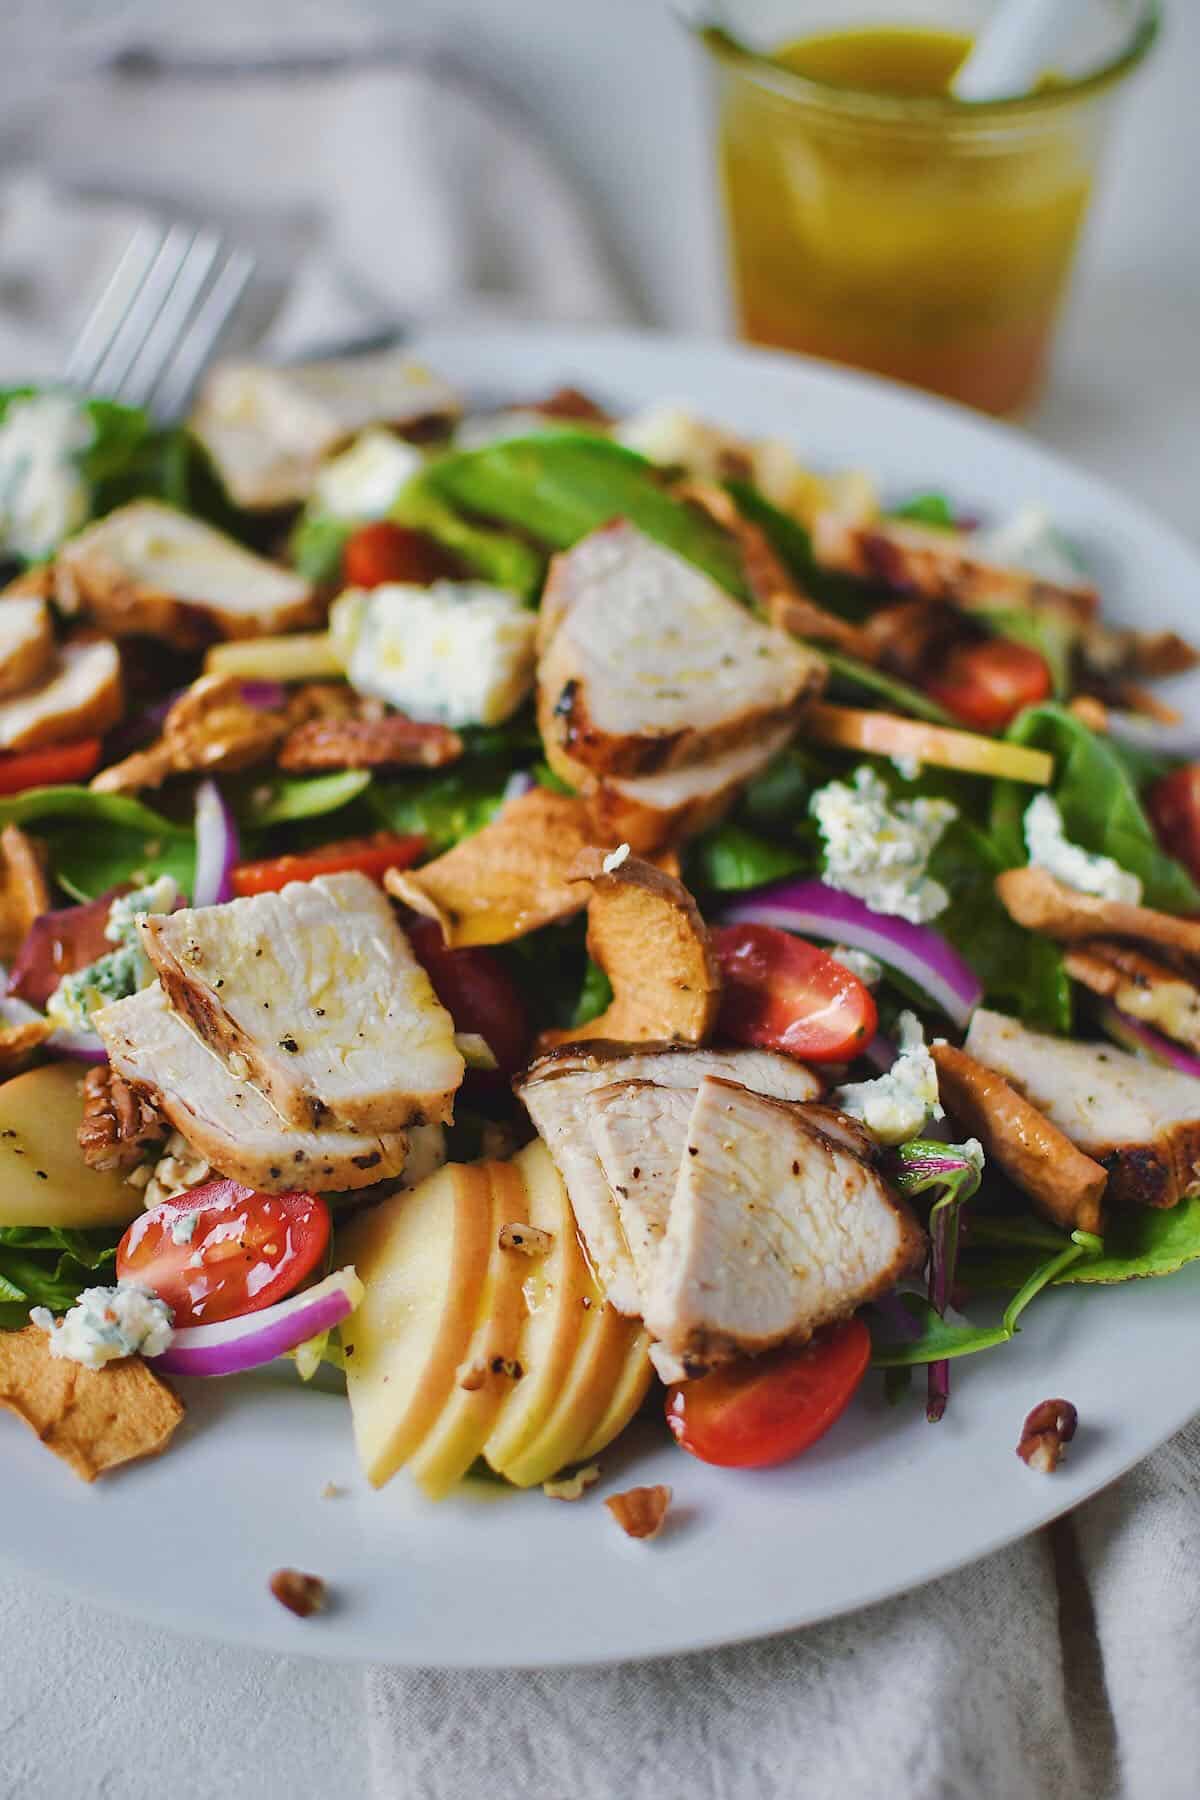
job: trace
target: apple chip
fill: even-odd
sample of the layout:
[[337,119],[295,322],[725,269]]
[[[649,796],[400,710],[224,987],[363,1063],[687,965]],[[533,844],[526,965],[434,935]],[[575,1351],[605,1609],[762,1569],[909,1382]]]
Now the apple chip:
[[578,887],[590,884],[587,943],[590,955],[608,977],[614,993],[610,1006],[588,1025],[544,1033],[539,1040],[539,1051],[559,1043],[598,1038],[624,1042],[647,1041],[704,1043],[715,1025],[720,999],[720,976],[708,933],[691,894],[681,882],[650,863],[631,856],[617,863],[596,850],[584,851],[572,870]]
[[0,1331],[0,1405],[24,1420],[47,1447],[64,1460],[82,1480],[89,1482],[112,1467],[163,1451],[184,1414],[183,1404],[140,1358],[130,1358],[93,1371],[72,1360],[52,1356],[47,1332],[32,1324],[18,1331]]
[[511,800],[486,827],[417,871],[389,870],[384,880],[389,892],[414,910],[439,922],[448,947],[504,943],[582,910],[587,901],[587,890],[571,874],[581,851],[596,842],[587,806],[579,799],[538,788]]

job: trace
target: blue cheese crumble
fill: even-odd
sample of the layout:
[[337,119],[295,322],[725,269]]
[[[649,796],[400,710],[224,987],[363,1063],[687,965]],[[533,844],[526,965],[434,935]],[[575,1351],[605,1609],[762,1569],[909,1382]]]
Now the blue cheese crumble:
[[173,1310],[149,1289],[133,1283],[122,1283],[115,1287],[85,1289],[73,1307],[58,1321],[45,1306],[30,1311],[31,1321],[50,1335],[50,1353],[57,1358],[72,1360],[96,1371],[109,1362],[140,1354],[151,1357],[163,1354],[172,1341]]
[[906,1010],[899,1015],[898,1056],[891,1069],[877,1078],[835,1089],[835,1103],[842,1111],[859,1120],[882,1145],[897,1145],[921,1134],[929,1118],[940,1119],[945,1115],[940,1103],[936,1066],[926,1045],[922,1025],[914,1014]]
[[1142,883],[1136,875],[1125,870],[1112,858],[1089,852],[1067,839],[1060,808],[1049,794],[1041,793],[1033,800],[1024,814],[1024,836],[1031,866],[1042,867],[1066,887],[1107,900],[1136,904],[1142,899]]
[[93,441],[94,427],[85,409],[70,395],[52,392],[11,399],[0,423],[0,549],[32,562],[51,555],[63,540],[87,521],[91,495],[78,461]]
[[46,1014],[58,1027],[73,1031],[90,1029],[91,1014],[99,1008],[138,991],[153,979],[153,971],[141,945],[136,921],[147,914],[172,911],[179,897],[178,887],[170,876],[162,876],[149,885],[112,900],[104,935],[116,947],[83,969],[64,976],[47,1001]]
[[868,952],[841,944],[836,944],[830,947],[828,954],[869,988],[873,988],[881,981],[883,974],[883,964]]
[[927,874],[928,859],[948,825],[957,817],[957,809],[945,800],[920,798],[892,802],[886,785],[869,766],[856,769],[849,783],[834,781],[817,791],[809,804],[826,848],[823,878],[828,885],[861,898],[870,910],[919,923],[935,918],[950,902],[946,889]]

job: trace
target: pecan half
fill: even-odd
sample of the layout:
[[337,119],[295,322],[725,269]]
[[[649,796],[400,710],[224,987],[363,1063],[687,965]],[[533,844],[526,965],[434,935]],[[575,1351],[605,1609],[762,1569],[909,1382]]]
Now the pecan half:
[[1067,1444],[1075,1437],[1078,1421],[1077,1410],[1073,1404],[1061,1399],[1048,1399],[1037,1406],[1026,1416],[1016,1453],[1032,1468],[1042,1473],[1051,1474],[1057,1469]]
[[106,1064],[90,1068],[83,1082],[83,1114],[78,1131],[78,1142],[85,1161],[90,1167],[102,1170],[130,1169],[143,1160],[147,1151],[161,1145],[168,1137],[171,1127],[148,1098],[133,1087]]
[[269,1581],[270,1592],[281,1604],[298,1617],[306,1618],[324,1609],[327,1599],[326,1585],[322,1578],[290,1568],[281,1568],[272,1574]]
[[414,721],[399,713],[381,719],[313,719],[291,731],[278,755],[279,767],[288,772],[387,767],[439,767],[458,759],[464,750],[461,737],[444,726]]
[[670,1486],[659,1485],[636,1487],[605,1499],[605,1505],[623,1531],[633,1539],[646,1540],[657,1536],[664,1524],[674,1491]]

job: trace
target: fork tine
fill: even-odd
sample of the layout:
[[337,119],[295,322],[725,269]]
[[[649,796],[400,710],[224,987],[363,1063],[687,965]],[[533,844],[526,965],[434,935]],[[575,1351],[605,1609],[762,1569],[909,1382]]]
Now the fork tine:
[[125,398],[130,404],[149,406],[157,387],[186,334],[193,311],[199,301],[221,248],[221,237],[213,231],[200,231],[192,241],[159,313],[151,325],[124,382]]
[[69,385],[84,389],[95,386],[98,370],[146,277],[165,235],[163,228],[155,222],[143,221],[133,233],[112,274],[81,327],[63,368],[63,379]]
[[182,415],[202,370],[214,351],[250,280],[257,261],[250,251],[238,249],[233,252],[213,282],[179,343],[177,354],[157,389],[157,410],[162,417],[171,419]]
[[168,231],[95,374],[94,385],[111,398],[121,399],[124,384],[179,274],[195,234],[189,227],[173,225]]

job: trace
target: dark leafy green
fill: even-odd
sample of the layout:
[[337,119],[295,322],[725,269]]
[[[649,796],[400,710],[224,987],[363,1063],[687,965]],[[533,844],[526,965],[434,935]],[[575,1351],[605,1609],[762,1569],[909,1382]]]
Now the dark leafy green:
[[889,516],[900,519],[938,528],[955,529],[957,522],[951,503],[944,494],[937,492],[927,492],[916,495],[900,506],[892,509]]
[[613,989],[605,971],[589,957],[587,961],[582,984],[571,1020],[571,1025],[576,1027],[588,1024],[606,1010],[613,998]]
[[715,893],[742,891],[759,887],[781,879],[813,864],[813,854],[796,844],[779,843],[755,833],[734,820],[728,820],[700,836],[689,846],[686,868],[687,886]]
[[371,773],[365,770],[346,770],[326,775],[307,777],[276,776],[265,780],[252,780],[239,788],[235,803],[239,820],[251,828],[260,828],[323,816],[340,810],[363,795],[371,785]]
[[[1056,760],[1051,791],[1060,808],[1067,837],[1092,853],[1108,855],[1142,880],[1145,904],[1174,913],[1200,912],[1200,891],[1182,866],[1160,849],[1125,762],[1107,741],[1094,734],[1075,716],[1058,705],[1048,704],[1027,709],[1014,722],[1007,735],[1010,741],[1051,752]],[[1027,862],[1021,822],[1030,797],[1027,787],[1003,781],[995,785],[992,813],[992,838],[1007,868]]]
[[825,568],[814,559],[809,532],[799,520],[775,507],[758,489],[745,481],[729,480],[725,484],[743,516],[763,532],[770,546],[794,580],[813,599],[837,615],[852,622],[861,621],[882,599],[882,591],[868,583]]
[[[1170,1275],[1200,1257],[1200,1197],[1193,1196],[1170,1209],[1136,1208],[1114,1210],[1106,1226],[1103,1251],[1093,1258],[1067,1268],[1054,1279],[1061,1284],[1111,1284],[1129,1280]],[[1009,1286],[1025,1277],[1047,1252],[1062,1252],[1068,1240],[1043,1222],[1025,1218],[983,1217],[974,1221],[969,1245],[961,1260],[960,1273],[971,1290],[980,1291]]]
[[0,1229],[0,1329],[21,1327],[27,1322],[30,1307],[45,1305],[57,1314],[68,1309],[84,1287],[106,1281],[105,1271],[113,1266],[120,1232],[76,1231],[53,1227],[4,1227]]
[[452,453],[433,463],[420,479],[427,489],[454,507],[516,527],[550,548],[564,548],[615,518],[622,517],[695,564],[739,598],[748,597],[739,555],[731,539],[705,516],[669,494],[662,474],[643,458],[615,443],[581,433],[504,440],[474,451]]
[[320,514],[304,512],[297,521],[290,534],[288,551],[291,562],[308,581],[321,586],[332,586],[340,582],[342,574],[342,559],[346,543],[353,528],[343,520]]
[[534,603],[538,597],[545,571],[545,554],[523,538],[464,518],[436,487],[433,477],[440,464],[410,480],[394,504],[391,515],[396,522],[423,530],[464,561],[475,574]]
[[36,824],[39,836],[48,844],[55,878],[74,898],[91,899],[124,881],[135,880],[139,885],[162,874],[171,874],[185,893],[191,893],[195,864],[195,845],[191,824],[183,825],[127,796],[103,794],[79,786],[36,788],[0,801],[0,824]]
[[482,829],[500,809],[509,771],[490,760],[462,764],[445,774],[373,782],[368,797],[381,825],[397,833],[425,835],[432,851],[439,852]]
[[860,696],[864,693],[875,699],[883,699],[894,710],[943,726],[954,726],[958,724],[949,713],[926,695],[891,675],[842,652],[821,645],[815,647],[828,665],[832,677],[831,692],[836,695]]

